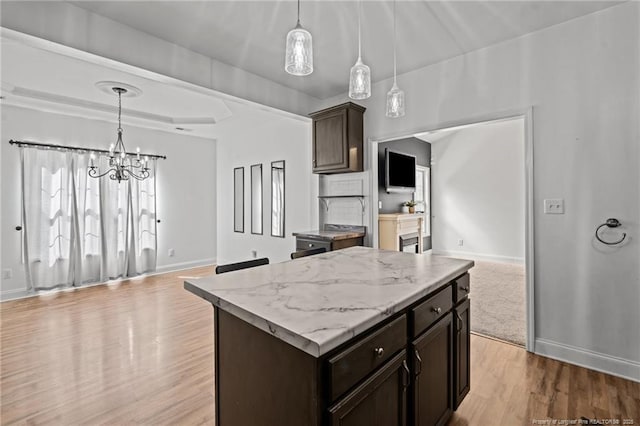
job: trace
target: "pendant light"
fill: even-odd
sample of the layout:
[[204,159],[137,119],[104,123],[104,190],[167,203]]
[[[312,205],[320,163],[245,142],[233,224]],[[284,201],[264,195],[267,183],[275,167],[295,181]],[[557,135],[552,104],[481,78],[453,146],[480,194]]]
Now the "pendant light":
[[285,69],[287,73],[298,76],[305,76],[313,73],[313,61],[312,38],[311,34],[300,25],[300,0],[298,0],[298,17],[296,27],[287,33],[286,44]]
[[405,115],[405,100],[404,91],[400,89],[397,84],[396,54],[396,0],[394,0],[394,23],[393,27],[394,31],[394,77],[393,86],[387,94],[386,111],[386,116],[392,118],[401,117]]
[[350,71],[349,90],[349,98],[357,100],[366,99],[371,96],[371,79],[370,68],[362,62],[361,57],[361,1],[358,0],[358,57],[356,62]]

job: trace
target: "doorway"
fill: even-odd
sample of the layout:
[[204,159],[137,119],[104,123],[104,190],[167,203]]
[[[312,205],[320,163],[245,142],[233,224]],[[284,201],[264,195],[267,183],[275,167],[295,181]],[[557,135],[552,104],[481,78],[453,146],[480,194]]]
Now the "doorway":
[[[472,276],[472,304],[476,304],[472,318],[472,331],[526,347],[528,351],[534,351],[533,284],[533,245],[531,111],[527,110],[461,123],[454,123],[394,137],[370,141],[373,152],[377,150],[378,144],[413,137],[430,144],[431,166],[417,173],[415,198],[418,210],[423,192],[418,190],[420,176],[428,175],[431,188],[430,202],[423,203],[429,218],[432,253],[475,260],[475,267],[470,271]],[[517,130],[517,136],[510,139],[519,149],[519,155],[507,155],[505,148],[517,148],[503,144],[503,148],[487,135],[499,128]],[[374,208],[372,228],[374,246],[377,246],[377,213]],[[378,182],[379,163],[372,161],[372,182]],[[378,200],[373,197],[372,204],[377,206]],[[372,188],[374,197],[378,191]]]

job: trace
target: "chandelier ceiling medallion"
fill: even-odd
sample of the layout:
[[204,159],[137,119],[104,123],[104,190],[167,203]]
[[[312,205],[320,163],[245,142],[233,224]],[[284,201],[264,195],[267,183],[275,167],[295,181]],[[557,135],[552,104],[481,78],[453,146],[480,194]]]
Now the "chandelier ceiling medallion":
[[349,98],[356,100],[368,99],[371,95],[371,75],[370,68],[362,62],[361,55],[361,1],[358,0],[358,57],[356,62],[350,70],[349,91]]
[[149,159],[146,155],[143,160],[140,155],[140,150],[138,147],[135,155],[126,152],[125,146],[122,137],[123,131],[121,122],[122,102],[122,96],[129,91],[121,87],[112,87],[112,89],[118,96],[118,119],[117,140],[115,144],[111,143],[108,154],[108,169],[101,173],[99,167],[95,163],[95,154],[91,153],[88,175],[94,178],[100,178],[108,175],[109,179],[115,180],[119,183],[124,180],[125,181],[132,177],[138,180],[144,180],[150,176],[148,164]]
[[397,118],[405,115],[405,100],[404,91],[400,89],[397,84],[396,55],[396,0],[393,3],[394,10],[393,17],[394,15],[393,28],[394,33],[393,35],[394,69],[394,76],[393,85],[387,94],[386,111],[386,116],[392,118]]
[[305,76],[313,73],[313,56],[312,37],[310,33],[300,25],[300,0],[298,0],[297,25],[287,35],[286,42],[285,69],[287,73],[297,76]]

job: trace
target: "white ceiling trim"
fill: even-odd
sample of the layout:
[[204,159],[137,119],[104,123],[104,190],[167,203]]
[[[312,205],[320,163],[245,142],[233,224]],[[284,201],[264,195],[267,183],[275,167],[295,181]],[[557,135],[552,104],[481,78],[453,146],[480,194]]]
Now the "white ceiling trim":
[[[95,102],[56,94],[54,94],[15,86],[7,92],[14,96],[5,96],[4,103],[10,105],[14,102],[15,96],[24,98],[17,102],[22,106],[29,106],[33,108],[38,108],[45,102],[62,105],[83,110],[91,110],[95,112],[107,113],[112,119],[117,115],[118,107]],[[172,125],[184,124],[197,125],[213,125],[222,120],[232,116],[231,111],[227,108],[224,116],[216,118],[212,117],[172,117],[124,108],[122,108],[123,115],[133,119]]]
[[[237,97],[218,91],[144,69],[123,63],[87,52],[6,28],[0,26],[0,37],[15,41],[31,47],[43,50],[119,71],[132,74],[156,82],[208,96],[214,97],[225,102],[231,102],[269,112],[282,117],[304,122],[311,122],[310,118]],[[8,101],[4,98],[3,102]]]

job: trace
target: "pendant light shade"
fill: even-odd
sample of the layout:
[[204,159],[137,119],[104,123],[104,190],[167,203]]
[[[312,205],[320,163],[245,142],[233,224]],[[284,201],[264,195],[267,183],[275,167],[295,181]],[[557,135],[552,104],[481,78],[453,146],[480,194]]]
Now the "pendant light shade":
[[350,71],[349,90],[349,96],[351,99],[360,100],[369,98],[371,95],[371,75],[370,68],[362,62],[361,55],[361,10],[360,1],[358,1],[358,57],[356,62]]
[[300,25],[300,1],[298,0],[298,18],[296,27],[287,34],[286,42],[285,69],[287,73],[298,76],[305,76],[313,73],[313,58],[312,37],[310,33]]
[[396,55],[396,0],[394,0],[394,21],[393,25],[394,33],[393,40],[394,38],[394,79],[393,86],[387,94],[386,111],[386,116],[390,118],[395,118],[405,116],[405,98],[404,91],[399,88],[397,84]]
[[351,69],[350,73],[349,92],[349,98],[358,100],[365,99],[371,97],[371,85],[370,68],[362,62],[359,56],[357,61]]
[[395,118],[400,117],[405,115],[405,99],[404,90],[399,89],[395,81],[391,89],[387,94],[386,112],[386,116],[391,118]]

